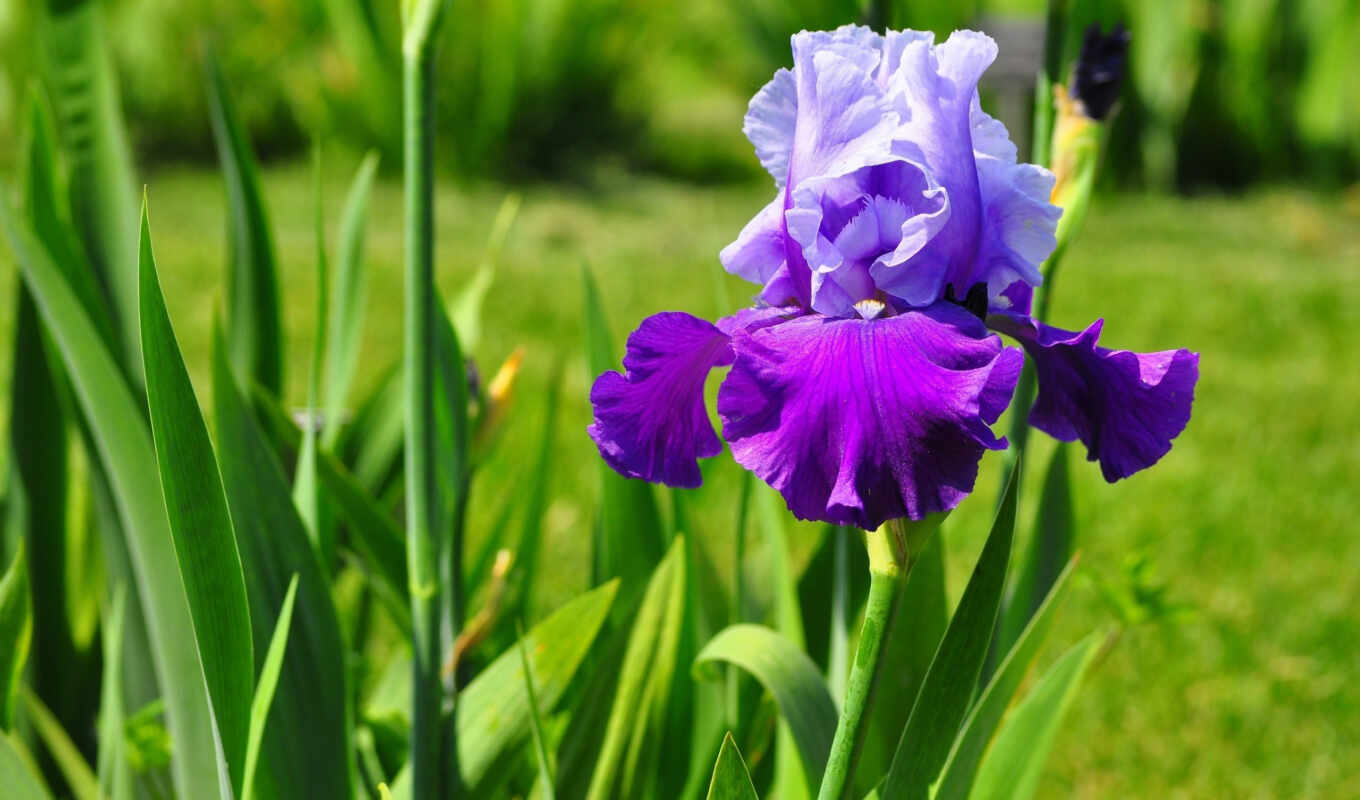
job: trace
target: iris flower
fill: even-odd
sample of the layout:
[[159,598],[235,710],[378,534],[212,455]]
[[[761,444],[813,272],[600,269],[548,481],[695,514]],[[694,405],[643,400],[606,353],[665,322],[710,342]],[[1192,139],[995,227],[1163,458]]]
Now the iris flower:
[[[1031,289],[1041,281],[1040,265],[1053,249],[1060,210],[1049,202],[1054,176],[1044,168],[1021,162],[1004,126],[981,110],[976,86],[998,49],[987,35],[960,30],[938,45],[928,32],[887,32],[848,25],[831,32],[801,32],[792,38],[794,68],[781,70],[752,99],[743,128],[778,189],[773,199],[719,255],[725,269],[762,287],[753,306],[712,323],[678,311],[647,317],[628,340],[623,373],[605,372],[592,385],[593,424],[587,429],[607,463],[621,474],[677,487],[699,486],[699,459],[722,452],[703,400],[709,370],[731,366],[716,395],[722,431],[736,461],[780,492],[796,517],[873,529],[890,519],[917,519],[954,508],[973,489],[982,453],[1008,446],[991,428],[1010,402],[1025,355],[1032,359],[1040,387],[1029,423],[1063,441],[1080,440],[1111,482],[1156,463],[1189,421],[1199,356],[1186,350],[1140,353],[1099,347],[1101,319],[1078,333],[1045,325],[1030,317]],[[1006,346],[993,331],[1008,335],[1024,349]]]

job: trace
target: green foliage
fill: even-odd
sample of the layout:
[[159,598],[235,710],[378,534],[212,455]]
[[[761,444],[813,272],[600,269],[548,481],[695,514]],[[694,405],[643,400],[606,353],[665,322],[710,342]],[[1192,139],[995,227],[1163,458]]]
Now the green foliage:
[[24,558],[24,551],[21,544],[12,561],[0,578],[0,732],[9,731],[12,727],[20,676],[27,658],[33,631],[33,617],[30,597],[28,573]]
[[15,800],[51,800],[52,796],[36,773],[30,758],[25,758],[26,753],[20,752],[21,745],[7,734],[0,732],[0,785],[5,785],[7,794]]
[[724,737],[714,769],[707,796],[708,800],[759,800],[745,763],[732,736],[729,732]]

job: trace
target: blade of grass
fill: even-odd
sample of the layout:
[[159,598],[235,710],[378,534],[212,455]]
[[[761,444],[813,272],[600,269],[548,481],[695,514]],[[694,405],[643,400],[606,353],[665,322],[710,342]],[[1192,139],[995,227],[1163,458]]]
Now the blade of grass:
[[89,426],[90,438],[108,479],[112,503],[127,539],[128,551],[147,624],[151,653],[164,697],[169,728],[176,756],[171,765],[176,790],[183,796],[191,796],[193,787],[214,786],[218,777],[211,718],[197,652],[183,643],[193,641],[194,633],[157,477],[156,456],[144,416],[106,347],[58,268],[29,228],[17,224],[6,202],[0,199],[0,221],[42,317],[61,354],[76,397]]
[[21,676],[27,659],[33,631],[33,611],[31,603],[28,573],[22,539],[11,562],[0,577],[0,732],[11,730],[13,723]]
[[288,648],[264,743],[256,790],[262,797],[351,796],[350,770],[343,768],[352,758],[353,711],[349,699],[346,651],[328,581],[290,497],[285,474],[237,386],[220,326],[213,326],[213,393],[220,467],[246,575],[257,658],[271,646],[265,638],[277,624],[276,617],[293,575],[299,579],[296,617],[290,625]]
[[122,685],[122,652],[124,645],[124,624],[126,609],[127,593],[125,585],[119,584],[113,591],[111,604],[103,622],[103,647],[104,667],[100,700],[97,769],[100,796],[114,800],[131,800],[133,791],[130,767],[127,761],[124,728],[126,716]]
[[925,798],[948,754],[948,750],[968,710],[996,620],[1009,560],[1015,524],[1019,469],[1013,471],[986,543],[954,615],[935,654],[902,733],[887,776],[881,789],[882,800],[897,798]]
[[708,800],[758,800],[758,796],[746,765],[730,732],[724,737],[713,772],[707,796]]
[[481,337],[482,308],[488,291],[493,283],[503,248],[521,206],[522,198],[518,192],[510,192],[504,199],[492,223],[483,257],[472,277],[449,306],[449,314],[458,334],[459,339],[469,351],[474,351],[480,343]]
[[31,763],[31,759],[25,758],[18,748],[18,742],[5,733],[0,732],[0,786],[5,786],[6,796],[12,800],[52,800],[52,796],[42,782]]
[[935,800],[964,800],[970,793],[977,767],[1017,689],[1031,666],[1051,628],[1053,620],[1071,583],[1070,579],[1076,567],[1075,556],[1060,575],[1038,610],[1003,661],[992,680],[981,693],[952,748],[936,787]]
[[250,613],[237,543],[214,453],[161,293],[146,210],[144,205],[140,252],[142,342],[153,440],[164,499],[207,688],[233,793],[239,797],[253,685],[254,661]]
[[363,160],[354,178],[347,196],[340,224],[337,269],[330,295],[323,400],[324,407],[322,441],[328,449],[334,445],[341,429],[345,405],[358,363],[367,299],[367,284],[362,255],[370,192],[379,162],[378,152],[370,151]]
[[523,624],[519,623],[519,639],[517,646],[521,659],[526,698],[528,702],[529,714],[536,757],[538,761],[541,796],[546,800],[555,800],[555,796],[551,765],[546,747],[539,711],[539,704],[537,700],[528,655],[524,645]]
[[774,697],[782,719],[787,723],[800,757],[809,791],[815,792],[825,766],[837,725],[838,715],[835,705],[814,662],[785,636],[759,625],[739,624],[728,628],[713,638],[696,659],[694,672],[697,678],[716,677],[720,674],[705,667],[718,662],[735,664],[753,675]]
[[320,144],[316,143],[313,149],[313,188],[317,283],[316,304],[316,321],[308,380],[307,423],[303,429],[303,438],[296,465],[293,495],[295,504],[322,564],[327,566],[334,563],[334,542],[330,526],[324,524],[321,513],[317,476],[318,419],[321,385],[322,364],[326,350],[328,287],[328,268],[325,248],[324,227],[324,207],[322,187],[322,160]]
[[99,784],[95,775],[76,746],[53,714],[29,687],[23,687],[21,694],[27,719],[35,731],[60,772],[75,800],[99,800]]
[[204,58],[206,90],[215,143],[226,184],[230,251],[228,272],[227,333],[234,365],[277,396],[281,396],[284,376],[283,335],[275,252],[267,213],[259,184],[254,154],[232,103],[226,82],[215,57],[209,51]]
[[255,795],[255,777],[259,762],[260,747],[263,741],[266,723],[269,717],[283,662],[284,654],[287,645],[298,584],[298,576],[294,575],[289,584],[261,670],[251,704],[249,730],[243,775],[242,800],[251,800]]

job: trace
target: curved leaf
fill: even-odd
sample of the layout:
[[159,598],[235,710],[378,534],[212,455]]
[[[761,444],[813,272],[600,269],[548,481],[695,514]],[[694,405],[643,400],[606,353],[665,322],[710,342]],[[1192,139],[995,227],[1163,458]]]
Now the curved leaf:
[[696,675],[707,678],[703,665],[719,662],[732,663],[752,674],[773,696],[798,746],[809,786],[817,787],[825,767],[838,720],[836,707],[815,664],[785,637],[765,627],[751,624],[740,624],[729,627],[713,638],[695,661]]

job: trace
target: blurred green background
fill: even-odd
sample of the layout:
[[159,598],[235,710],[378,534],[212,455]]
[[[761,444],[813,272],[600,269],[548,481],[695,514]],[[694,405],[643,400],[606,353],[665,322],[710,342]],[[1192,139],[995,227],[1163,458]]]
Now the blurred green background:
[[[1132,69],[1106,157],[1106,188],[1067,261],[1054,305],[1057,324],[1076,327],[1105,312],[1107,342],[1140,351],[1185,346],[1203,353],[1194,419],[1159,466],[1113,487],[1074,462],[1085,583],[1063,615],[1064,639],[1114,619],[1126,593],[1177,611],[1128,631],[1088,683],[1056,748],[1041,794],[1050,797],[1360,797],[1360,625],[1360,528],[1352,512],[1360,477],[1360,189],[1360,86],[1353,61],[1360,38],[1360,3],[1350,0],[1112,0],[1072,4],[1090,20],[1123,21],[1133,30]],[[644,315],[677,307],[712,318],[748,298],[753,288],[722,274],[715,257],[772,191],[739,131],[747,97],[788,59],[788,33],[863,18],[856,0],[491,0],[457,3],[442,44],[438,159],[445,176],[438,203],[440,282],[449,297],[472,275],[500,200],[509,189],[524,193],[524,207],[505,248],[475,358],[486,375],[518,345],[528,352],[506,440],[476,486],[474,532],[517,490],[519,466],[537,434],[548,376],[564,367],[558,454],[547,521],[550,586],[537,600],[549,608],[588,585],[588,527],[597,496],[585,371],[579,320],[582,264],[596,273],[618,342]],[[333,237],[342,192],[363,149],[378,148],[388,172],[375,188],[366,246],[371,289],[359,396],[400,356],[400,224],[396,4],[366,0],[108,0],[104,13],[140,178],[148,184],[162,280],[186,358],[205,398],[209,319],[222,302],[226,245],[223,185],[215,162],[200,56],[215,51],[264,165],[264,190],[275,228],[288,328],[290,398],[301,405],[315,309],[311,185],[304,154],[314,134],[324,140],[327,211]],[[1002,35],[1003,56],[985,101],[1027,141],[1026,69],[1036,69],[1043,3],[1033,0],[887,4],[882,10],[894,27],[978,27]],[[0,3],[0,175],[13,175],[25,93],[44,60],[35,35],[48,13],[31,0]],[[978,494],[950,519],[945,535],[955,597],[979,549],[997,478],[994,458],[984,463]],[[720,547],[733,519],[738,470],[724,455],[712,465],[695,531]],[[0,352],[11,353],[13,265],[0,251]]]

